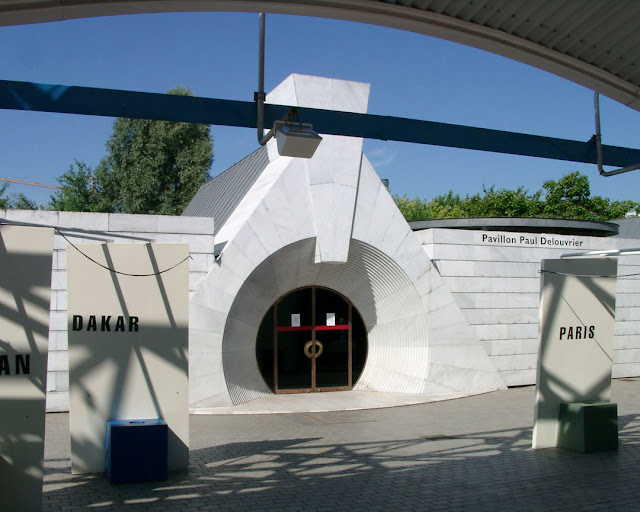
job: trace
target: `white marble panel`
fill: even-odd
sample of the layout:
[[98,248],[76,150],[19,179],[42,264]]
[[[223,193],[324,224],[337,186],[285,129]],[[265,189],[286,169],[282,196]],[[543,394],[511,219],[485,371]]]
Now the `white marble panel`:
[[366,83],[340,80],[333,79],[332,82],[333,109],[335,110],[362,113],[367,113],[368,101],[370,90],[370,84]]
[[[227,271],[224,265],[220,267],[214,267],[215,273],[215,281],[213,281],[215,287],[228,294],[234,296],[243,284],[243,280],[231,272]],[[202,284],[209,281],[212,276],[211,273]]]
[[108,231],[119,232],[158,233],[158,215],[122,214],[110,214]]
[[[282,179],[278,179],[264,199],[263,202],[270,215],[270,220],[273,224],[279,236],[280,242],[283,246],[298,240],[299,238],[296,219],[297,217],[297,212],[294,206],[288,201],[288,197]],[[301,195],[305,193],[309,196],[309,190],[307,189]],[[312,219],[307,220],[312,224]],[[311,199],[307,197],[307,203]]]
[[293,79],[295,84],[296,98],[295,106],[299,106],[333,110],[333,94],[332,79],[310,76],[306,75],[294,74]]
[[482,345],[486,347],[488,346],[487,353],[492,356],[517,355],[532,354],[537,356],[539,341],[538,339],[516,339],[512,340],[498,340],[487,342],[483,342]]
[[251,226],[247,224],[240,229],[233,240],[234,243],[253,264],[254,266],[258,266],[261,262],[269,256],[269,254],[260,241],[258,237],[251,227]]
[[202,253],[194,253],[190,255],[189,264],[189,272],[208,272],[213,263],[214,259],[212,254]]
[[636,334],[632,335],[620,335],[614,337],[614,347],[617,349],[633,349],[640,348],[640,334]]
[[9,220],[40,224],[54,225],[58,225],[59,221],[58,212],[54,211],[38,210],[21,210],[9,209],[5,211],[5,218]]
[[109,231],[109,213],[103,213],[71,212],[60,211],[58,214],[59,225],[65,227],[77,228],[89,230],[102,231]]
[[200,305],[204,307],[222,312],[228,311],[236,295],[227,292],[220,288],[217,283],[217,276],[226,272],[226,270],[216,265],[207,279],[203,281],[190,301],[190,305],[195,304]]
[[411,230],[399,210],[396,210],[392,216],[391,223],[387,231],[379,248],[391,257],[398,253],[400,246],[407,238],[411,232]]
[[189,333],[189,376],[200,377],[207,375],[222,373],[222,334],[194,331]]
[[270,214],[265,204],[262,201],[256,208],[253,214],[248,220],[249,225],[256,235],[265,249],[269,254],[273,254],[284,245],[276,228],[272,221]]
[[191,292],[195,291],[206,276],[207,276],[208,272],[189,272],[189,291]]
[[538,357],[537,353],[521,354],[495,355],[491,358],[494,365],[499,371],[518,370],[536,370]]
[[237,276],[243,282],[255,268],[255,266],[251,260],[235,245],[233,241],[229,241],[225,246],[219,260],[222,267]]
[[527,339],[538,338],[538,324],[516,324],[514,325],[482,325],[474,326],[474,329],[477,335],[480,340],[492,340]]
[[50,314],[49,329],[52,331],[67,331],[67,311],[51,311]]
[[[189,324],[190,332],[201,331],[211,333],[223,333],[226,322],[227,316],[224,312],[217,310],[211,308],[191,303],[189,310]],[[221,305],[215,305],[215,307],[221,307]]]
[[46,398],[46,412],[64,412],[69,411],[69,391],[58,391],[53,393],[47,393]]
[[614,331],[615,335],[632,335],[636,334],[640,332],[640,322],[636,321],[629,321],[625,322],[616,322],[615,324]]
[[333,183],[311,185],[311,195],[313,203],[314,212],[317,237],[317,249],[320,255],[320,260],[315,262],[327,261],[331,261],[332,252],[334,217],[333,213],[334,205],[334,189],[335,187]]
[[623,350],[615,350],[613,356],[613,364],[620,364],[635,363],[640,361],[640,349],[625,349]]
[[612,370],[612,378],[635,377],[640,376],[640,363],[636,363],[614,364]]
[[375,200],[370,222],[365,236],[362,240],[375,247],[379,247],[382,243],[384,237],[392,222],[393,215],[397,211],[397,207],[389,195],[385,187],[380,186],[378,190],[378,194]]
[[158,218],[157,224],[159,233],[177,233],[204,234],[213,235],[214,231],[214,219],[210,217],[170,216],[160,215]]
[[536,370],[534,369],[532,370],[525,370],[505,371],[499,372],[502,378],[506,385],[510,387],[514,386],[518,386],[529,385],[535,384],[536,376]]
[[640,287],[640,282],[636,279],[630,279],[618,278],[617,283],[617,294],[637,294]]
[[49,372],[62,371],[68,371],[69,367],[68,359],[68,355],[67,351],[48,351],[48,365],[47,367]]
[[416,236],[421,243],[426,245],[434,243],[434,231],[438,231],[433,229],[426,229],[415,232]]
[[430,353],[430,363],[446,366],[477,370],[490,373],[496,373],[496,369],[492,361],[480,345],[469,345],[465,346],[444,346],[432,347]]
[[67,331],[50,331],[48,336],[49,342],[49,351],[66,351],[68,348],[68,340]]
[[51,291],[51,311],[67,311],[67,295],[66,290],[62,291]]
[[55,372],[55,385],[57,391],[69,391],[69,372],[67,371]]
[[449,277],[450,276],[494,277],[512,277],[537,276],[540,269],[540,262],[496,262],[474,261],[460,261],[440,260],[438,265],[441,275]]
[[372,220],[375,204],[382,185],[379,178],[375,172],[367,159],[363,156],[358,185],[357,200],[357,204],[354,219],[352,237],[366,242],[366,235]]
[[497,309],[508,308],[526,308],[538,310],[539,306],[539,292],[519,293],[504,293],[496,292],[492,293],[483,292],[479,293],[454,293],[452,294],[456,302],[463,310],[476,308],[480,309],[489,308]]
[[197,408],[228,406],[232,405],[230,397],[228,393],[223,373],[209,373],[211,374],[200,376],[190,376],[189,383],[189,389],[190,407]]
[[429,326],[429,343],[431,347],[440,346],[468,345],[478,342],[478,338],[467,322],[461,322],[456,324],[454,323],[436,327]]
[[539,321],[539,312],[537,308],[523,309],[515,308],[511,309],[471,309],[465,311],[465,316],[471,325],[480,325],[507,324],[537,324]]
[[283,174],[281,178],[285,193],[285,204],[289,204],[289,209],[293,214],[289,213],[290,222],[298,240],[313,237],[317,235],[311,193],[305,161],[298,159],[296,163],[291,165]]
[[274,104],[285,105],[300,106],[297,104],[296,87],[294,79],[295,74],[291,74],[266,95],[266,102]]
[[410,281],[416,283],[424,276],[429,274],[431,267],[431,263],[424,253],[420,244],[416,241],[412,231],[408,230],[405,238],[392,256],[392,258],[404,271]]
[[[189,251],[195,253],[205,253],[210,254],[214,252],[214,237],[207,235],[179,234],[179,243],[187,243],[189,246]],[[178,241],[174,239],[173,242]]]
[[66,250],[55,250],[53,255],[54,257],[53,265],[53,270],[66,270],[67,266]]
[[[434,289],[432,285],[431,273],[432,271],[431,267],[431,263],[427,261],[424,273],[419,276],[418,278],[413,280],[413,283],[421,299],[426,296],[430,294]],[[443,286],[444,282],[439,285]]]
[[[432,362],[429,369],[428,379],[429,383],[434,383],[452,390],[469,392],[472,391],[477,392],[482,390],[491,391],[502,389],[506,389],[504,382],[497,372],[485,371],[472,368],[463,368],[437,364]],[[476,350],[482,350],[480,346]],[[460,352],[467,349],[461,349]]]
[[282,158],[272,162],[265,168],[249,191],[240,202],[229,218],[218,232],[216,239],[216,243],[218,243],[232,239],[237,233],[246,223],[248,219],[254,212],[273,184],[280,176],[283,171],[293,159],[287,158]]
[[469,277],[447,277],[443,280],[452,292],[477,293],[495,293],[499,292],[508,293],[533,293],[539,291],[540,285],[539,277],[523,278],[491,278]]
[[356,189],[351,187],[335,184],[334,187],[334,202],[333,217],[332,221],[333,225],[333,254],[332,258],[323,261],[331,261],[344,262],[348,257],[352,228],[353,212],[355,207]]

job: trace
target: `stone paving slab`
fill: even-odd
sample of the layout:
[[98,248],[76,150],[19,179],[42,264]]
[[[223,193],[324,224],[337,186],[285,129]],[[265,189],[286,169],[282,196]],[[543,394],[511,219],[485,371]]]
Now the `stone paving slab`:
[[314,413],[190,416],[190,470],[171,472],[167,482],[111,485],[103,475],[75,476],[70,474],[68,414],[47,414],[44,501],[44,511],[299,511],[449,511],[454,510],[493,511],[540,511],[637,510],[640,506],[640,379],[620,379],[613,383],[613,401],[618,402],[620,439],[619,450],[586,454],[557,449],[531,450],[534,387],[518,388],[454,400],[383,409]]

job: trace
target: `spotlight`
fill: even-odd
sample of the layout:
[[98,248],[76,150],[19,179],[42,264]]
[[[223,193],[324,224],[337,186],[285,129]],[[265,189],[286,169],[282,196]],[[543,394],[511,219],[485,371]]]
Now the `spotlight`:
[[278,153],[282,156],[287,156],[303,158],[311,158],[315,152],[322,139],[320,135],[314,131],[311,124],[302,123],[277,121],[274,126],[275,137],[277,142]]

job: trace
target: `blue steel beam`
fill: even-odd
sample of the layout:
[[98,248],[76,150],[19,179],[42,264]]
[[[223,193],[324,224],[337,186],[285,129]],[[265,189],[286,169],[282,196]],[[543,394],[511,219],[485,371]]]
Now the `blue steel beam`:
[[[256,104],[252,102],[95,88],[0,80],[0,108],[5,109],[160,120],[256,128]],[[404,118],[306,108],[297,108],[300,120],[312,124],[319,133],[424,144],[545,158],[593,164],[597,162],[596,147],[593,139],[586,142]],[[624,167],[640,163],[640,150],[614,146],[603,146],[604,164],[609,166]],[[279,105],[265,104],[265,126],[269,126],[286,115],[290,107]]]

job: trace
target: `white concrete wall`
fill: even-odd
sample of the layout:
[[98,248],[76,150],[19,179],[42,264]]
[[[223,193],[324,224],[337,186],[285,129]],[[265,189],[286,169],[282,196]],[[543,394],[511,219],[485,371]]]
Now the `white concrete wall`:
[[[508,386],[535,384],[538,343],[538,327],[540,276],[539,272],[541,260],[545,258],[559,258],[562,254],[593,250],[640,247],[640,240],[575,236],[442,229],[430,229],[416,233],[461,309]],[[619,258],[614,349],[613,377],[640,376],[640,276],[623,276],[640,272],[640,256],[624,256]],[[550,246],[542,241],[543,238],[576,245]]]
[[[0,216],[9,220],[108,232],[143,237],[158,242],[175,242],[188,243],[191,258],[189,262],[189,287],[190,297],[214,263],[214,227],[212,218],[146,215],[17,210],[0,210]],[[47,388],[47,411],[67,411],[69,406],[69,371],[67,351],[67,300],[66,257],[67,241],[57,233],[54,238],[54,247],[52,279]],[[79,238],[69,238],[75,244],[100,242]],[[114,243],[140,243],[133,240],[112,238]]]

